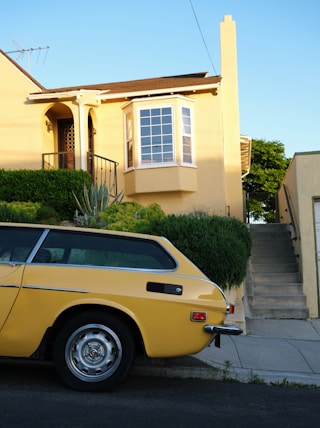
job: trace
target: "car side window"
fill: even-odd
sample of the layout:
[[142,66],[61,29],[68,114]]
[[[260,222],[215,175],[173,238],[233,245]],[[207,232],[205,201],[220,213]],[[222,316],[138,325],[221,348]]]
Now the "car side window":
[[39,252],[43,250],[49,251],[51,255],[56,254],[60,254],[60,260],[50,260],[53,262],[66,264],[100,266],[145,269],[173,269],[177,266],[171,255],[159,244],[151,239],[138,238],[94,233],[51,230],[45,240]]
[[43,231],[42,229],[33,228],[1,226],[0,229],[0,262],[25,262],[35,245],[39,239]]

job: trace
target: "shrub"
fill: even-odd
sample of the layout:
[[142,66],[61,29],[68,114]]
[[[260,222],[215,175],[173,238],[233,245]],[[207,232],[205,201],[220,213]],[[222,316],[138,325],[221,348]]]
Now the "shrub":
[[10,202],[14,201],[25,202],[29,201],[34,202],[38,202],[44,205],[54,208],[61,218],[66,219],[72,219],[76,208],[76,204],[72,192],[73,190],[78,197],[81,193],[84,181],[89,187],[91,182],[91,177],[89,173],[81,170],[76,171],[72,170],[8,170],[0,169],[0,200]]
[[217,283],[224,289],[226,289],[239,286],[245,277],[247,264],[251,249],[251,241],[250,234],[245,224],[234,218],[228,217],[210,216],[203,213],[192,213],[194,214],[180,216],[170,215],[160,221],[151,223],[151,232],[157,235],[162,235],[166,237],[213,281]]
[[8,222],[27,223],[59,224],[60,218],[57,212],[52,208],[47,206],[43,206],[39,203],[29,202],[0,202],[0,221]]
[[36,214],[36,219],[37,223],[44,224],[48,224],[55,225],[59,224],[60,220],[60,217],[56,210],[51,207],[47,206],[40,206]]
[[142,233],[150,233],[151,228],[150,227],[151,222],[158,221],[165,218],[165,215],[160,206],[154,203],[144,207],[135,202],[125,202],[118,205],[113,205],[109,207],[101,213],[101,219],[106,223],[105,229]]
[[26,223],[35,223],[35,219],[36,211],[32,212],[29,210],[21,208],[21,209],[16,205],[18,204],[9,204],[5,202],[0,202],[0,221],[3,222]]

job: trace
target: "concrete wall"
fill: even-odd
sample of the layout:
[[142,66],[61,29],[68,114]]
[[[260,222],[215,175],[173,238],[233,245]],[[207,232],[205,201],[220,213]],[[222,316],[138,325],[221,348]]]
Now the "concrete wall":
[[[279,192],[279,203],[280,221],[284,223],[293,223],[291,216],[293,217],[296,228],[291,227],[293,238],[297,238],[293,241],[302,275],[304,291],[307,298],[307,304],[310,310],[310,317],[319,317],[319,301],[318,292],[319,288],[317,270],[316,234],[315,230],[314,211],[314,200],[320,198],[320,152],[310,152],[308,153],[297,153],[295,154],[289,167]],[[287,189],[287,198],[284,190]]]

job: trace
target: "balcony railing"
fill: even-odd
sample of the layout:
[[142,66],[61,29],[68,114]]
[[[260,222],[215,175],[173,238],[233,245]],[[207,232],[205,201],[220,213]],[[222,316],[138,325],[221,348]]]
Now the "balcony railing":
[[42,156],[42,169],[50,170],[61,169],[75,169],[75,156],[73,152],[69,152],[61,151],[62,152],[43,153]]
[[91,152],[87,152],[87,171],[91,174],[93,183],[98,185],[102,184],[106,184],[107,187],[111,196],[115,196],[118,194],[117,181],[117,169],[118,163],[114,161],[104,157],[95,154]]
[[[111,196],[115,196],[118,194],[117,181],[117,169],[118,163],[112,160],[95,154],[91,152],[87,152],[87,171],[91,174],[93,183],[98,185],[102,184],[106,184],[107,187]],[[73,152],[54,152],[50,153],[42,153],[42,169],[48,170],[65,169],[75,169],[75,156]]]

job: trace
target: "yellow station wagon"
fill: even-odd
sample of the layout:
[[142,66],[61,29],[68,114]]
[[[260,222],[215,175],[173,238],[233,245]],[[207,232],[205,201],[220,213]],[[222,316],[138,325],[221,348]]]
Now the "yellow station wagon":
[[173,357],[197,353],[214,340],[219,347],[220,334],[242,334],[238,327],[223,325],[229,306],[221,289],[213,283],[192,263],[167,240],[157,236],[86,229],[24,224],[0,223],[0,357],[29,357],[53,360],[57,373],[65,383],[76,390],[87,391],[105,391],[118,384],[130,372],[137,352],[141,347],[149,358]]

